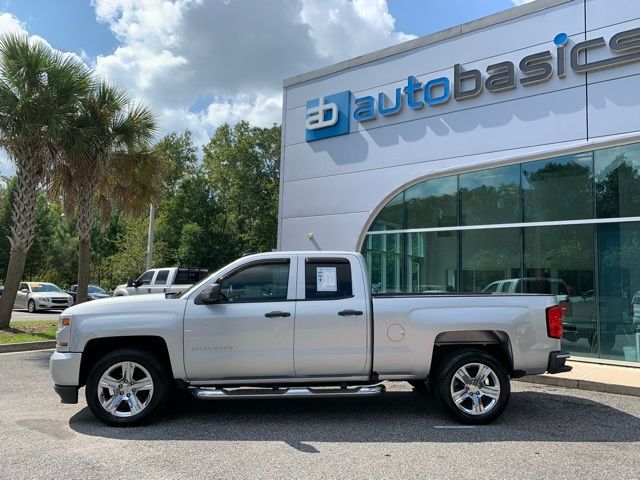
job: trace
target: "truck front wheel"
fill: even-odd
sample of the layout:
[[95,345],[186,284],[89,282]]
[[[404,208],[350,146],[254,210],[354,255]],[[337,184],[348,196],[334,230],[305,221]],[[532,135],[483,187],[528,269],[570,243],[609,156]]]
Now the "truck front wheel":
[[106,355],[97,362],[88,375],[85,393],[87,404],[94,415],[107,424],[123,426],[137,424],[160,411],[165,404],[169,393],[170,383],[166,369],[156,356],[146,351],[134,349],[120,349]]
[[437,382],[434,388],[441,404],[452,418],[459,422],[467,424],[485,424],[491,422],[500,415],[507,406],[510,395],[510,382],[507,370],[501,362],[487,353],[477,350],[457,351],[442,362],[437,375]]

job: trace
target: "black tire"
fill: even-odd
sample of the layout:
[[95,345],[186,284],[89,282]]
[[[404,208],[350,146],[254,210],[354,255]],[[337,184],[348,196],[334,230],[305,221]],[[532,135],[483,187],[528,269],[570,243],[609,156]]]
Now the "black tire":
[[[510,395],[510,381],[507,369],[497,358],[480,350],[468,350],[455,352],[443,360],[437,369],[435,379],[434,390],[439,402],[446,412],[455,420],[460,423],[474,425],[490,423],[502,414],[508,403]],[[494,404],[485,413],[473,414],[465,412],[462,407],[472,411],[474,399],[472,395],[468,395],[459,408],[453,400],[451,391],[455,376],[459,369],[470,364],[478,364],[485,365],[491,369],[495,375],[487,379],[487,384],[484,388],[496,387],[492,384],[496,378],[499,383],[499,394]],[[479,396],[479,401],[488,406],[491,405],[492,398]],[[470,367],[469,375],[474,375],[474,367]],[[454,386],[461,385],[460,381],[456,378]],[[475,370],[476,376],[480,370]]]
[[[142,350],[126,348],[114,351],[107,354],[98,360],[89,373],[85,389],[85,395],[88,406],[94,415],[106,424],[119,426],[129,426],[139,424],[160,413],[164,408],[171,393],[172,383],[166,366],[152,353]],[[153,392],[148,403],[139,413],[128,416],[118,416],[107,411],[102,405],[99,397],[98,388],[100,380],[105,373],[121,362],[134,362],[147,370],[153,382]],[[104,390],[108,396],[109,390]],[[126,398],[121,402],[126,404]],[[137,369],[138,373],[142,370]]]
[[29,312],[30,313],[37,313],[37,308],[36,308],[34,300],[30,300],[29,299],[27,308]]
[[429,386],[426,381],[422,380],[414,380],[406,382],[408,383],[413,387],[414,391],[415,392],[421,394],[425,394],[429,393],[430,390]]

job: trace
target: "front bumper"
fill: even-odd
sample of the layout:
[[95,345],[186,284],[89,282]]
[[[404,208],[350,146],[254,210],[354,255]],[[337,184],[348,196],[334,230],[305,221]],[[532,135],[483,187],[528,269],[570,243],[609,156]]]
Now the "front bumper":
[[46,309],[50,310],[59,309],[63,310],[72,306],[72,302],[67,301],[67,302],[63,304],[59,303],[55,303],[50,301],[48,302],[40,300],[36,300],[35,302],[38,309]]
[[81,353],[65,352],[61,352],[55,351],[50,358],[50,374],[54,384],[54,388],[56,392],[61,397],[62,403],[77,403],[77,391],[79,387],[79,378],[81,359]]
[[547,370],[548,373],[553,374],[568,372],[572,370],[572,367],[565,364],[566,360],[570,358],[570,354],[566,351],[552,351],[549,355]]
[[55,392],[59,395],[61,399],[61,403],[66,404],[78,404],[78,393],[79,387],[75,386],[68,386],[54,385]]

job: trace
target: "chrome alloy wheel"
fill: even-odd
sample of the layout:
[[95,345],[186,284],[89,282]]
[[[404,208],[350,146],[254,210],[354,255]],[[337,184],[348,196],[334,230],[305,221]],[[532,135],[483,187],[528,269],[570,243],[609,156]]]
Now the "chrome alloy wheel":
[[500,384],[497,374],[488,366],[481,363],[469,363],[458,369],[451,380],[450,391],[451,397],[455,405],[463,412],[470,415],[476,416],[485,414],[491,411],[497,405],[500,395]]
[[128,361],[115,364],[109,367],[101,377],[98,386],[98,400],[106,412],[118,417],[131,417],[142,412],[149,404],[153,395],[154,388],[151,374],[142,366],[135,362]]

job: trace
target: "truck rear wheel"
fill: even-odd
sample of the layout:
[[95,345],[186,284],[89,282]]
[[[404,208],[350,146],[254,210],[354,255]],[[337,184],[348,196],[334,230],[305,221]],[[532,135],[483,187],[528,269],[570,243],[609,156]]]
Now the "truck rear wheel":
[[166,369],[156,356],[146,351],[134,349],[121,349],[107,354],[98,361],[89,373],[85,390],[87,404],[94,415],[107,424],[124,426],[137,424],[147,419],[160,411],[165,404],[170,390],[170,383]]
[[466,424],[486,424],[499,417],[506,407],[510,396],[510,382],[507,370],[501,362],[487,353],[477,350],[457,351],[442,362],[437,375],[437,382],[433,387],[441,404],[450,416],[457,421]]

